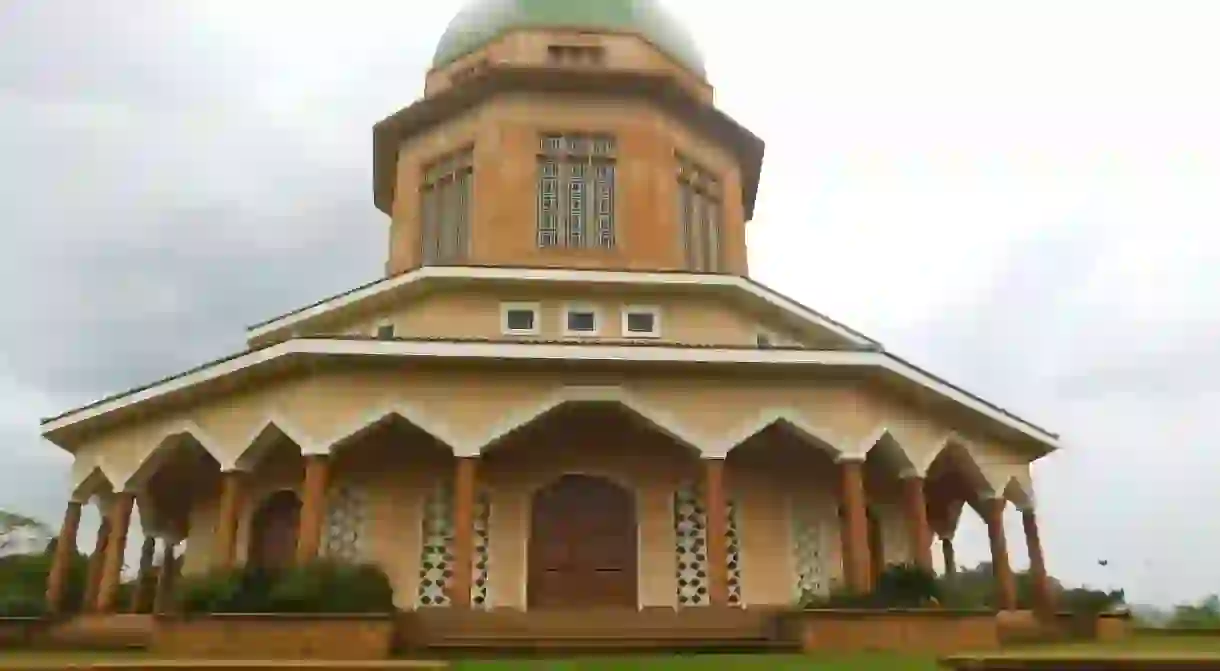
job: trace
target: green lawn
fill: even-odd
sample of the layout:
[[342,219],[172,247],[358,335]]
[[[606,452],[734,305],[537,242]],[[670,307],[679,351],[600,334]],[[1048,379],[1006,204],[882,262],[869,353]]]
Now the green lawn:
[[[681,671],[707,671],[726,669],[784,671],[935,671],[939,668],[933,656],[866,653],[862,654],[807,657],[798,655],[680,655],[639,657],[616,656],[599,658],[545,659],[515,659],[498,661],[454,660],[450,668],[460,671],[647,671],[651,669]],[[1075,657],[1100,653],[1117,656],[1167,655],[1189,657],[1209,656],[1220,660],[1220,637],[1137,637],[1124,642],[1109,644],[1090,643],[1012,647],[998,654]],[[31,664],[53,668],[57,665],[90,662],[153,661],[149,655],[138,653],[74,653],[0,652],[0,668]]]
[[[934,671],[938,668],[933,658],[874,653],[815,658],[792,655],[688,655],[633,657],[625,656],[561,659],[520,659],[497,661],[455,660],[450,663],[450,669],[461,671],[645,671],[652,669],[682,671],[738,670],[747,671],[850,671]],[[55,668],[59,665],[93,662],[152,661],[149,655],[116,653],[0,652],[0,668],[18,665]]]
[[938,667],[934,658],[875,653],[818,658],[795,655],[689,655],[638,657],[621,657],[555,660],[467,661],[454,662],[452,668],[462,671],[615,671],[662,669],[677,671],[709,671],[716,669],[751,671],[773,670],[778,671],[935,671]]

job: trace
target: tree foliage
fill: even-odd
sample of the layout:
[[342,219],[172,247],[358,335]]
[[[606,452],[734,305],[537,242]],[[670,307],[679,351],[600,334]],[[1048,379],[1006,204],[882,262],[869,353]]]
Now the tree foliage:
[[1169,627],[1194,628],[1220,628],[1220,596],[1212,594],[1193,604],[1183,604],[1175,607],[1169,623]]

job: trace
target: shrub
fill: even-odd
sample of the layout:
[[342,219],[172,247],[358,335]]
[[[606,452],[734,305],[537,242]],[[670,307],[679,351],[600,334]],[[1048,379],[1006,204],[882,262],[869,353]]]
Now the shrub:
[[367,564],[348,564],[330,561],[317,561],[302,566],[281,570],[242,568],[219,570],[184,579],[178,594],[177,604],[181,611],[188,614],[231,613],[385,613],[393,610],[393,591],[387,576],[378,566]]
[[45,596],[18,592],[0,594],[0,618],[35,617],[41,617],[47,613]]
[[199,575],[185,578],[177,591],[176,600],[179,610],[188,614],[223,613],[259,613],[270,612],[268,597],[274,577],[271,572],[253,568],[240,567],[227,569],[218,569]]
[[889,609],[920,608],[941,601],[941,584],[934,573],[910,563],[890,565],[878,576],[873,591],[861,594],[835,588],[829,595],[804,594],[800,600],[800,607],[807,609],[827,608],[832,609]]
[[913,608],[926,606],[934,602],[939,603],[941,596],[940,582],[934,572],[912,563],[888,565],[877,578],[874,592],[879,600],[894,608]]
[[[52,553],[31,553],[0,556],[0,616],[27,616],[45,612],[45,595],[48,576],[53,559]],[[63,606],[69,612],[78,610],[84,596],[88,561],[87,557],[74,552],[70,559]],[[38,613],[30,613],[36,603]]]
[[1125,603],[1125,595],[1124,590],[1105,591],[1086,588],[1075,588],[1064,590],[1058,597],[1058,606],[1060,610],[1080,615],[1093,616],[1109,611]]
[[291,569],[284,573],[272,588],[269,597],[271,607],[277,612],[294,613],[316,612],[339,613],[380,613],[393,611],[393,591],[387,576],[379,567],[369,564],[349,564],[327,561],[319,561]]

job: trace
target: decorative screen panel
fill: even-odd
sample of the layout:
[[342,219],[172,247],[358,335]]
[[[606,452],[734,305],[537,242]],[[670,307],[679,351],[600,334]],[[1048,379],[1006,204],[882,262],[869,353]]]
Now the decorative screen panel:
[[709,599],[706,546],[706,517],[701,498],[697,489],[693,484],[687,484],[675,491],[673,508],[677,578],[677,606],[682,607],[707,605]]
[[488,491],[480,491],[476,500],[473,535],[474,545],[471,573],[472,577],[471,590],[471,604],[477,608],[491,608],[490,587],[490,561],[491,499]]
[[351,486],[342,486],[332,491],[329,496],[324,529],[323,550],[324,556],[351,562],[361,561],[362,556],[362,545],[364,538],[365,500],[363,492]]
[[555,133],[543,135],[539,142],[536,227],[538,247],[611,248],[616,244],[615,221],[615,166],[616,142],[612,136],[578,133]]
[[424,502],[421,518],[421,547],[419,569],[419,583],[416,602],[417,606],[450,606],[447,588],[453,574],[453,527],[452,490],[447,482],[431,490]]

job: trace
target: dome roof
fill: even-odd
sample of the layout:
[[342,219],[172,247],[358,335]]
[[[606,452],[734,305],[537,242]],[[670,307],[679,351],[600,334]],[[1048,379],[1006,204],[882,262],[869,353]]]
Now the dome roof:
[[483,46],[509,30],[533,27],[557,27],[628,32],[641,36],[687,68],[702,76],[706,75],[702,56],[689,33],[655,0],[473,0],[453,18],[438,43],[433,60],[433,67],[443,66]]

